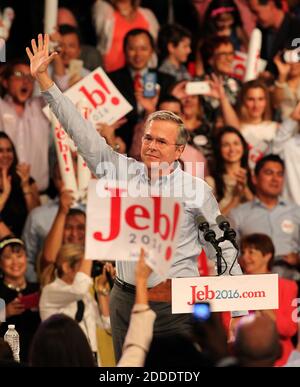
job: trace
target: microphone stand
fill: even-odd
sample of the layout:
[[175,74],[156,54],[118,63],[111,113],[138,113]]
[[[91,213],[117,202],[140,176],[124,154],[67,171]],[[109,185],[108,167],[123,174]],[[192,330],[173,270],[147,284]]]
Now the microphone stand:
[[216,252],[217,264],[217,273],[219,277],[222,273],[222,259],[224,260],[223,256],[222,255],[222,251],[219,245],[219,243],[220,243],[224,240],[223,237],[216,239],[216,234],[213,230],[209,228],[209,226],[208,222],[201,218],[202,222],[199,224],[199,228],[203,233],[204,239],[211,244],[214,248]]

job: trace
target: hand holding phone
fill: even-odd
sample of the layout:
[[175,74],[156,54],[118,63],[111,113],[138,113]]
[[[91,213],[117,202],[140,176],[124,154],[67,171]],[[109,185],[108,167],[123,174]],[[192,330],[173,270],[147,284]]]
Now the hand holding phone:
[[156,73],[152,72],[148,72],[150,73],[145,73],[143,77],[143,96],[146,98],[151,98],[155,97],[157,93],[156,86],[157,81],[157,77]]

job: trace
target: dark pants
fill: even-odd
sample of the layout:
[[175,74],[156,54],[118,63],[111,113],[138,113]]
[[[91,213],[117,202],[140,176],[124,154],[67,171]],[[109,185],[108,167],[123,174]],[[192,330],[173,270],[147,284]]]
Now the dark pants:
[[[135,294],[121,288],[116,285],[114,285],[110,295],[110,315],[112,334],[115,356],[117,362],[121,359],[122,349],[127,331],[129,326],[131,311],[135,301]],[[151,308],[156,314],[156,318],[154,326],[154,336],[160,337],[175,334],[188,334],[191,330],[190,314],[171,314],[171,304],[163,302],[149,302]]]

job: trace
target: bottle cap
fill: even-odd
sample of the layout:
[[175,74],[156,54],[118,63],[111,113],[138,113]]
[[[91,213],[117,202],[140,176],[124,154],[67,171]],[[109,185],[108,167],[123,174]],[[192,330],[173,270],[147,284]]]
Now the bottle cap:
[[15,325],[11,324],[9,326],[8,324],[8,329],[15,329]]

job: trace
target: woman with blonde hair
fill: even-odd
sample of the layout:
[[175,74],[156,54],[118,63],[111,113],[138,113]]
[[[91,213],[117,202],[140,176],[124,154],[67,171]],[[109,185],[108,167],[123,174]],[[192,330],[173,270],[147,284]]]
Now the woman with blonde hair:
[[101,0],[97,0],[94,5],[93,10],[93,15],[95,27],[98,38],[98,48],[103,59],[104,67],[107,72],[115,71],[121,68],[125,65],[125,57],[123,49],[123,43],[125,35],[131,30],[136,29],[145,29],[150,32],[155,40],[158,34],[159,25],[155,16],[150,10],[139,6],[140,0],[113,0],[107,1]]
[[63,313],[76,320],[86,335],[92,350],[97,358],[99,366],[101,364],[97,344],[96,329],[97,325],[101,326],[105,329],[110,329],[108,291],[104,286],[105,280],[104,275],[97,283],[95,291],[99,301],[99,307],[90,290],[93,283],[91,276],[92,261],[84,259],[84,250],[83,246],[72,244],[65,244],[60,249],[55,263],[51,263],[44,271],[42,275],[42,283],[43,287],[40,300],[40,311],[41,319],[44,320],[57,313]]

